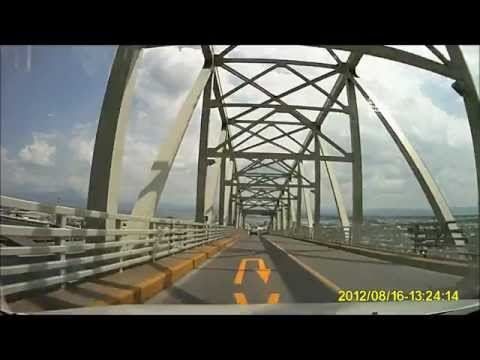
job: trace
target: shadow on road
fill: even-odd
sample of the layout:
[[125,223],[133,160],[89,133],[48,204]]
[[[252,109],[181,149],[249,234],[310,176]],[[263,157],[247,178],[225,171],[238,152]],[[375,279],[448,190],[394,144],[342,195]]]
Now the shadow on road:
[[180,301],[184,304],[208,304],[210,303],[206,301],[180,288],[175,286],[173,286],[168,289],[168,296],[176,299]]
[[308,303],[333,302],[337,302],[337,295],[334,291],[323,284],[315,277],[303,269],[283,252],[279,250],[269,242],[262,238],[261,241],[286,287],[288,288],[295,302],[304,303]]

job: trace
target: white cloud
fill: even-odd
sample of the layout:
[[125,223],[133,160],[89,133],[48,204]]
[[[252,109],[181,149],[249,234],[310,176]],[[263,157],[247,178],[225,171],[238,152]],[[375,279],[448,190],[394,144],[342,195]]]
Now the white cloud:
[[55,145],[50,145],[44,138],[43,140],[41,134],[34,135],[33,136],[33,143],[24,147],[19,153],[19,157],[22,161],[33,164],[43,166],[53,166],[56,149]]
[[102,64],[103,62],[97,60],[101,57],[105,59],[111,54],[112,50],[112,46],[80,46],[76,45],[71,47],[71,51],[72,51],[74,55],[78,56],[82,67],[87,76],[92,77],[97,76],[101,68],[99,64]]
[[[451,81],[430,73],[403,65],[366,56],[358,67],[359,81],[368,86],[389,110],[422,157],[438,182],[451,206],[472,205],[477,198],[471,138],[465,114],[452,115],[430,94],[423,89],[425,82],[432,82],[436,88],[450,92],[453,99],[459,96],[451,88]],[[203,63],[202,51],[198,48],[165,47],[157,49],[146,50],[139,68],[132,120],[127,131],[122,171],[121,192],[122,202],[133,202],[141,189],[160,145],[167,137],[176,115]],[[95,118],[88,123],[76,124],[69,133],[46,136],[34,133],[33,143],[25,146],[15,159],[2,147],[2,170],[8,167],[8,180],[2,176],[2,182],[9,180],[10,187],[22,183],[42,190],[73,191],[86,196],[96,128]],[[365,207],[427,207],[427,203],[407,164],[377,118],[368,108],[358,93],[362,142],[365,200]],[[194,204],[195,197],[201,98],[200,98],[160,202],[161,207],[171,204]],[[256,47],[238,48],[230,56],[277,57],[332,62],[328,54],[321,49],[296,47],[292,50],[281,47]],[[325,132],[349,152],[350,146],[348,116],[330,114],[325,123]],[[277,72],[259,82],[267,88],[288,88],[300,83],[296,75]],[[351,167],[347,164],[334,164],[347,204],[351,209]],[[287,103],[321,106],[325,97],[313,88],[293,97]],[[215,110],[210,125],[210,146],[216,145],[220,120]],[[257,90],[245,92],[233,100],[257,102],[260,98]],[[224,74],[222,85],[224,93],[239,83],[235,78]],[[261,133],[269,139],[279,133],[271,128]],[[322,179],[322,193],[330,191],[325,173]],[[467,50],[466,56],[469,62],[475,64],[474,50]],[[326,197],[322,206],[334,207],[333,198]],[[320,83],[327,91],[333,83],[334,78]],[[318,75],[311,71],[304,74],[310,78]],[[235,112],[231,108],[226,111],[231,117]],[[272,145],[262,147],[262,151],[267,151]],[[286,140],[278,140],[278,144],[286,144]],[[307,162],[308,170],[313,167]]]
[[94,142],[94,137],[91,135],[94,134],[94,123],[88,123],[86,124],[78,124],[73,128],[71,137],[68,143],[69,148],[73,152],[75,160],[84,161],[88,162],[90,165],[92,158],[93,154]]
[[93,135],[91,130],[95,131],[95,123],[89,124],[78,124],[74,126],[70,133],[63,134],[58,132],[34,133],[33,138],[33,143],[25,146],[18,152],[17,156],[10,156],[6,149],[2,149],[2,193],[17,192],[22,189],[27,192],[48,193],[52,192],[67,193],[72,193],[77,195],[86,196],[88,189],[91,151],[88,144],[93,144]]

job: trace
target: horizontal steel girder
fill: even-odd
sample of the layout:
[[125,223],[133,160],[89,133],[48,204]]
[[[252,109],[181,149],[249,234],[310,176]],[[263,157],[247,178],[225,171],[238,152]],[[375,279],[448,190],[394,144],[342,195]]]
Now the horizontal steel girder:
[[280,174],[268,173],[252,173],[247,172],[243,173],[240,173],[239,176],[248,177],[260,177],[271,178],[288,177],[291,175],[283,173],[285,174],[278,173]]
[[[279,198],[273,197],[260,197],[252,196],[250,197],[241,197],[239,198],[243,201],[253,200],[270,201],[278,202]],[[283,200],[288,200],[288,197],[284,197],[280,199]],[[292,200],[296,199],[296,197],[291,197]]]
[[351,162],[351,155],[347,153],[347,156],[322,156],[313,154],[283,153],[250,152],[226,152],[224,153],[216,151],[214,148],[209,148],[207,151],[207,156],[213,158],[220,158],[225,157],[237,159],[252,159],[293,160],[313,160],[318,159],[322,161],[347,162]]
[[[274,188],[283,189],[287,187],[297,188],[299,186],[296,184],[291,184],[283,185],[285,184],[253,183],[239,183],[232,181],[227,181],[224,183],[228,186],[233,185],[237,186],[241,188],[255,187],[262,188],[260,187],[270,188]],[[314,188],[314,185],[311,185],[303,184],[299,187],[304,188]]]
[[274,212],[273,210],[245,210],[245,214],[248,215],[260,215],[271,216],[275,213]]
[[[266,104],[244,103],[227,103],[221,104],[217,101],[212,100],[211,105],[212,108],[216,108],[220,107],[227,108],[233,107],[248,108],[256,109],[265,108],[275,109],[277,113],[290,113],[292,109],[302,110],[321,111],[325,111],[337,113],[341,113],[348,114],[348,111],[342,109],[319,107],[315,106],[299,105],[286,105]],[[315,122],[309,122],[313,125]]]

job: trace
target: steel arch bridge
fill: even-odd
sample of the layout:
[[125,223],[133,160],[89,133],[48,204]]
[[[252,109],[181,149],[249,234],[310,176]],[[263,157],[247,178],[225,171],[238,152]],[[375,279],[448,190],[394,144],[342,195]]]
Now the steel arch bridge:
[[[401,63],[446,77],[454,81],[452,86],[464,102],[473,141],[478,193],[480,198],[480,100],[460,47],[456,45],[446,45],[448,56],[434,46],[426,46],[436,60],[388,46],[342,46],[320,45],[330,55],[330,61],[320,62],[234,56],[236,45],[231,45],[216,54],[213,46],[201,46],[204,57],[204,64],[181,107],[164,143],[160,145],[157,156],[132,211],[133,216],[153,217],[173,163],[193,113],[201,97],[201,121],[196,198],[196,221],[243,226],[246,216],[256,214],[270,217],[273,228],[282,230],[301,227],[302,206],[306,209],[310,229],[318,235],[320,231],[320,185],[321,163],[324,163],[342,226],[346,231],[351,228],[353,243],[359,238],[358,231],[363,222],[362,156],[357,98],[365,98],[405,159],[419,184],[438,221],[451,236],[457,246],[463,246],[464,242],[455,220],[441,191],[419,155],[395,121],[381,106],[372,93],[356,74],[356,68],[363,58],[370,56]],[[113,213],[118,212],[119,188],[124,142],[135,85],[136,70],[143,50],[153,46],[119,46],[114,59],[102,107],[93,154],[88,197],[88,209]],[[351,150],[347,151],[322,130],[328,115],[333,113],[343,114],[349,118]],[[336,162],[350,163],[352,167],[352,218],[348,217],[344,200],[332,164]],[[260,83],[263,77],[278,69],[289,72],[297,77],[301,83],[280,93],[275,93]],[[325,97],[324,103],[314,106],[302,106],[286,102],[286,97],[308,87],[314,88]],[[252,87],[267,99],[260,103],[232,102],[231,97],[246,87]],[[208,144],[209,124],[213,108],[218,110],[222,123],[218,144]],[[268,64],[267,69],[251,77],[234,68],[236,64]],[[224,93],[219,74],[220,69],[241,81],[233,88]],[[314,162],[314,180],[309,180],[305,173],[304,161]],[[313,78],[306,76],[299,67],[319,69],[324,73]],[[112,228],[116,226],[107,219],[98,221],[94,226]],[[329,91],[324,88],[321,81],[335,78],[334,84]],[[269,138],[261,134],[266,129],[274,130],[278,135]],[[146,226],[141,223],[130,222],[127,226],[135,228]],[[349,53],[343,62],[338,55],[339,50]],[[335,150],[335,154],[326,152],[326,144]],[[306,117],[305,111],[316,112],[314,117]],[[288,147],[278,143],[280,139],[290,142]],[[227,111],[234,109],[239,112],[229,117]],[[269,146],[270,151],[258,150],[265,144]],[[346,101],[341,99],[341,93],[346,94]],[[218,193],[218,206],[213,206]],[[304,134],[302,141],[296,134]]]

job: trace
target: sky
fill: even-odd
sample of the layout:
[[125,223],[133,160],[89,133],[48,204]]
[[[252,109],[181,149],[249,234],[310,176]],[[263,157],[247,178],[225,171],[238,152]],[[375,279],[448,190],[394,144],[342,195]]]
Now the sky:
[[[116,46],[2,46],[1,51],[1,149],[1,194],[35,201],[60,202],[67,205],[86,207],[90,167],[96,129],[109,72],[116,50]],[[405,65],[365,56],[357,68],[358,80],[372,91],[398,123],[421,156],[451,207],[475,206],[477,197],[472,141],[462,100],[451,87],[452,81],[435,74]],[[121,186],[121,209],[130,210],[143,184],[160,145],[167,135],[174,118],[203,63],[202,52],[198,46],[169,46],[160,48],[144,50],[139,68],[131,117],[126,137]],[[364,207],[368,209],[383,208],[422,209],[429,207],[412,173],[393,142],[361,96],[357,94],[358,100],[364,175]],[[179,208],[194,209],[200,114],[199,103],[180,148],[159,205],[160,215],[169,215]],[[234,57],[272,57],[327,62],[326,50],[309,47],[275,46],[241,46],[228,55]],[[349,150],[348,118],[340,114],[331,114],[326,118],[324,133]],[[303,82],[280,68],[257,82],[277,93]],[[346,201],[347,208],[351,208],[351,170],[348,164],[335,163],[334,167]],[[310,86],[306,91],[284,98],[289,103],[321,106],[324,96]],[[478,90],[479,68],[479,46],[461,46]],[[233,102],[260,102],[266,97],[248,85],[232,97]],[[322,209],[335,208],[325,171],[322,176]],[[213,112],[209,138],[210,145],[217,141],[220,124],[218,114]],[[240,81],[222,70],[220,74],[224,93]],[[263,70],[262,65],[250,67],[231,67],[251,77]],[[409,51],[435,59],[424,46],[402,47]],[[309,78],[319,75],[310,69],[299,69]],[[338,51],[343,60],[349,54]],[[328,81],[318,83],[328,89]],[[272,132],[265,131],[265,136],[275,136]],[[230,117],[236,113],[228,109]],[[311,164],[307,164],[307,170],[311,171]]]

